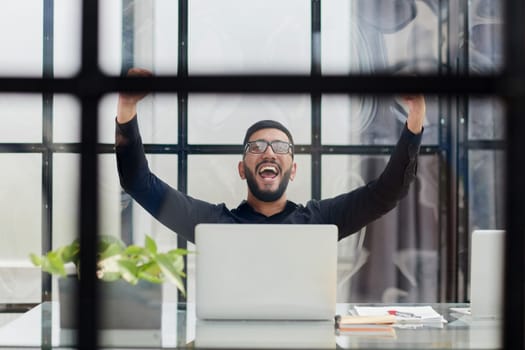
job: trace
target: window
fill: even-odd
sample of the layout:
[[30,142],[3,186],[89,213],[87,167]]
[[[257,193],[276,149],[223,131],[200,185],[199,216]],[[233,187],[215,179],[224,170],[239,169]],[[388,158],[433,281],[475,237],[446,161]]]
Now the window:
[[[0,133],[0,155],[5,166],[1,191],[8,204],[0,214],[5,244],[0,265],[16,289],[1,292],[3,304],[34,304],[51,297],[52,281],[12,269],[30,269],[26,254],[59,245],[92,229],[136,241],[151,233],[168,247],[188,244],[154,220],[119,189],[113,149],[114,121],[118,88],[135,88],[132,82],[118,77],[132,65],[151,69],[160,79],[151,79],[152,94],[139,104],[139,121],[147,156],[154,171],[174,187],[193,196],[234,207],[243,199],[244,184],[237,181],[235,167],[240,157],[240,142],[246,128],[257,119],[274,118],[288,125],[296,138],[300,178],[290,187],[290,199],[298,202],[326,198],[371,181],[382,170],[404,124],[407,113],[396,92],[417,86],[427,94],[427,117],[417,179],[408,195],[394,211],[366,228],[363,265],[345,275],[339,293],[340,301],[464,301],[468,299],[468,256],[470,232],[475,228],[515,228],[521,204],[516,204],[518,194],[503,190],[511,186],[504,168],[520,156],[505,153],[505,144],[522,145],[514,133],[524,128],[518,121],[515,130],[506,131],[507,117],[519,115],[514,100],[508,98],[509,87],[505,64],[502,45],[505,23],[500,2],[491,1],[373,1],[267,1],[155,0],[151,1],[111,0],[95,4],[58,0],[31,1],[31,7],[13,0],[4,0],[0,24],[5,34],[0,41],[3,48],[0,69],[0,108],[3,112]],[[248,93],[234,75],[259,76],[271,87]],[[370,278],[379,271],[387,271],[380,287]],[[362,86],[342,85],[347,74]],[[204,83],[188,84],[199,75],[204,74]],[[311,77],[303,87],[295,75]],[[82,19],[99,17],[98,38],[96,24]],[[327,89],[329,74],[339,78]],[[282,80],[289,83],[284,94],[281,89]],[[213,91],[209,86],[221,87],[225,91]],[[501,209],[510,203],[508,215]],[[476,91],[484,97],[468,96]],[[100,175],[90,180],[96,169]]]

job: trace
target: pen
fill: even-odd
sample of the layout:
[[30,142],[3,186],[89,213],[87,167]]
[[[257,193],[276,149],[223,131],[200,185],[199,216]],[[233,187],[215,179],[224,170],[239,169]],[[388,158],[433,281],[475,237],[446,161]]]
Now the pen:
[[394,310],[390,310],[387,312],[391,315],[393,315],[406,318],[419,318],[421,317],[414,314],[409,312],[405,312]]

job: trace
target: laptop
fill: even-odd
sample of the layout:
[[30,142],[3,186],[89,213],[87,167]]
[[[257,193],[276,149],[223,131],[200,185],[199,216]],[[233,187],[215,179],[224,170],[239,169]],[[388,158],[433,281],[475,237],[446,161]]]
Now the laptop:
[[505,230],[474,230],[472,234],[471,241],[470,280],[470,311],[473,318],[500,318],[502,314],[503,282],[504,246]]
[[196,313],[198,319],[249,320],[333,320],[336,304],[337,246],[337,228],[333,225],[240,224],[200,224],[195,227]]

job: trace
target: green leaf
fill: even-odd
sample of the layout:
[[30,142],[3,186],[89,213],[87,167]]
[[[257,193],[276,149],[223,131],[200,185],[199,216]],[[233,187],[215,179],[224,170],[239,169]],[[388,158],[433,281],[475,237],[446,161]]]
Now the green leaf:
[[116,243],[107,244],[105,250],[100,252],[99,255],[99,259],[105,259],[112,256],[119,255],[123,250],[122,246],[120,244]]
[[61,249],[61,253],[60,253],[64,263],[72,262],[76,263],[78,261],[80,252],[80,245],[78,241],[74,241],[72,244],[65,246]]
[[42,261],[42,270],[48,272],[52,274],[58,274],[62,276],[66,275],[64,264],[62,260],[61,255],[56,251],[50,251]]
[[[184,256],[190,253],[185,249],[174,249],[160,255],[155,241],[150,235],[145,235],[145,246],[131,245],[127,247],[118,237],[106,235],[99,237],[97,259],[97,277],[105,281],[112,281],[123,279],[132,284],[136,284],[140,279],[153,283],[161,283],[168,281],[175,284],[180,291],[185,294],[182,277],[185,277],[184,270]],[[75,239],[71,244],[60,247],[42,256],[31,253],[29,257],[35,266],[41,266],[42,271],[63,276],[66,274],[65,263],[74,263],[77,270],[77,276],[79,272],[79,267],[80,246],[79,239]]]
[[109,245],[114,244],[115,244],[121,248],[121,251],[125,249],[126,246],[123,241],[119,238],[115,236],[109,235],[100,235],[98,238],[98,251],[101,252],[106,250]]
[[146,235],[145,238],[145,247],[147,250],[148,251],[153,254],[157,254],[157,246],[154,240],[148,235]]
[[157,262],[153,260],[154,261],[149,261],[145,263],[139,267],[139,272],[143,272],[154,275],[160,276],[161,274],[161,270]]
[[175,280],[174,283],[176,286],[180,291],[183,296],[186,297],[186,293],[183,281],[182,281],[181,277],[177,276],[175,276]]
[[127,281],[128,283],[133,284],[137,284],[139,279],[138,278],[138,269],[136,265],[131,261],[127,260],[119,260],[118,263],[120,273],[123,279]]
[[42,264],[42,259],[40,255],[37,255],[31,252],[29,256],[31,261],[35,266],[41,266]]
[[145,253],[145,249],[142,247],[135,245],[130,245],[125,249],[123,253],[128,256],[133,256],[144,255]]
[[184,271],[183,273],[184,267],[184,261],[182,256],[177,256],[172,262],[172,264],[177,272],[179,276],[185,276]]
[[166,279],[175,284],[180,291],[185,295],[185,290],[184,285],[181,278],[182,271],[175,267],[169,257],[165,254],[159,254],[156,256],[156,260]]
[[151,283],[159,284],[164,282],[165,281],[161,278],[160,278],[158,274],[153,274],[149,273],[146,271],[140,271],[138,275],[139,278],[147,281]]

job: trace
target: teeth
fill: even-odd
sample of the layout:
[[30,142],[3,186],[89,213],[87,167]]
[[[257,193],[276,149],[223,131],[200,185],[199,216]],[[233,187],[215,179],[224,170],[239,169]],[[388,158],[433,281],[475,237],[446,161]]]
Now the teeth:
[[275,167],[269,166],[265,166],[260,169],[259,173],[261,173],[265,171],[270,171],[276,173],[277,173],[277,169]]

